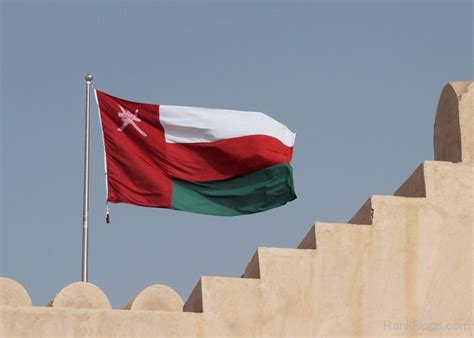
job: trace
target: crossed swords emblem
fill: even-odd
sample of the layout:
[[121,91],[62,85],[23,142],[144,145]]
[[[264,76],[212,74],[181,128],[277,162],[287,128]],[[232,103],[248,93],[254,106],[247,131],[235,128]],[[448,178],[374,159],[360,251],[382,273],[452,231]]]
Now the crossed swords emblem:
[[129,111],[125,109],[120,105],[119,106],[121,111],[117,113],[119,114],[118,115],[121,119],[123,123],[122,124],[117,130],[121,132],[123,132],[125,128],[129,125],[132,125],[142,136],[146,137],[148,135],[135,123],[137,122],[141,122],[141,120],[138,116],[138,109],[136,109],[134,114]]

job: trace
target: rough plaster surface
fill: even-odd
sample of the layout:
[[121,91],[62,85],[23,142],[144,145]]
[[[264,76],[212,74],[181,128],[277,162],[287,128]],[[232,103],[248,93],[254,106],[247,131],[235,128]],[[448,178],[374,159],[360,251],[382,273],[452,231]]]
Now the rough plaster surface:
[[444,87],[439,100],[434,129],[434,148],[435,160],[441,161],[462,162],[474,162],[474,116],[473,112],[474,100],[474,82],[469,81],[463,82],[455,82],[449,83]]
[[60,336],[65,337],[99,336],[166,337],[345,337],[369,336],[412,337],[418,336],[473,337],[473,294],[474,166],[472,153],[474,137],[472,126],[466,126],[472,119],[474,107],[467,103],[474,89],[470,83],[449,83],[442,92],[435,125],[435,159],[444,161],[424,161],[392,196],[371,196],[349,222],[340,224],[316,222],[296,249],[258,248],[245,269],[242,278],[202,276],[184,306],[184,312],[169,311],[160,303],[162,295],[168,305],[170,294],[144,290],[126,306],[132,310],[90,309],[86,302],[81,308],[37,307],[14,307],[3,303],[0,307],[0,334],[6,337]]
[[48,305],[57,308],[75,308],[79,309],[83,308],[98,309],[112,309],[111,305],[106,295],[98,287],[93,284],[84,282],[75,282],[62,289]]
[[165,285],[155,284],[141,291],[138,295],[131,299],[124,309],[129,310],[139,310],[162,311],[169,311],[182,312],[184,303],[181,297],[171,288]]
[[5,278],[0,278],[0,306],[10,306],[14,307],[21,306],[31,306],[32,302],[30,297],[28,293],[23,286],[19,283],[11,279]]

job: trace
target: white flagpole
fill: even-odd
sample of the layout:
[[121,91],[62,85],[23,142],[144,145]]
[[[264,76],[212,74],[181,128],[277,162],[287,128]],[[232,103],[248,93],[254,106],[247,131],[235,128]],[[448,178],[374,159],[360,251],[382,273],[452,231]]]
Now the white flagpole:
[[91,85],[94,77],[89,73],[85,76],[86,84],[86,97],[85,120],[85,133],[84,156],[84,179],[83,202],[83,229],[82,252],[82,281],[87,283],[88,279],[88,228],[89,206],[89,160],[90,138],[90,99]]

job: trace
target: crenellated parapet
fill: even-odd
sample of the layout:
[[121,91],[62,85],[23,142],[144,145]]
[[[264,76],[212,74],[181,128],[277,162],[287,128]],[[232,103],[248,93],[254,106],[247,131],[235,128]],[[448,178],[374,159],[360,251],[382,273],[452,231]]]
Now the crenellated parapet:
[[[112,307],[108,298],[102,290],[97,286],[91,283],[85,282],[74,282],[63,288],[47,305],[47,307],[58,308],[85,309],[96,309],[111,310]],[[148,287],[141,291],[124,306],[123,310],[140,311],[165,311],[182,312],[184,303],[181,297],[171,288],[164,285],[156,284]],[[14,280],[6,278],[0,278],[0,306],[17,307],[29,307],[33,305],[31,299],[25,288],[18,282]]]

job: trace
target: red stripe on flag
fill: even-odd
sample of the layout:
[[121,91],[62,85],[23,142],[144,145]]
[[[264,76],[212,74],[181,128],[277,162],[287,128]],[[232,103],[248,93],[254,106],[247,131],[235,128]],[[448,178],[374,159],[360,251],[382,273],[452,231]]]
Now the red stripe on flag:
[[281,163],[290,163],[292,156],[293,148],[285,145],[279,140],[270,136],[262,135],[251,135],[240,137],[227,139],[213,142],[193,143],[166,143],[166,154],[168,162],[167,171],[172,178],[188,181],[198,182],[223,180],[243,175]]

